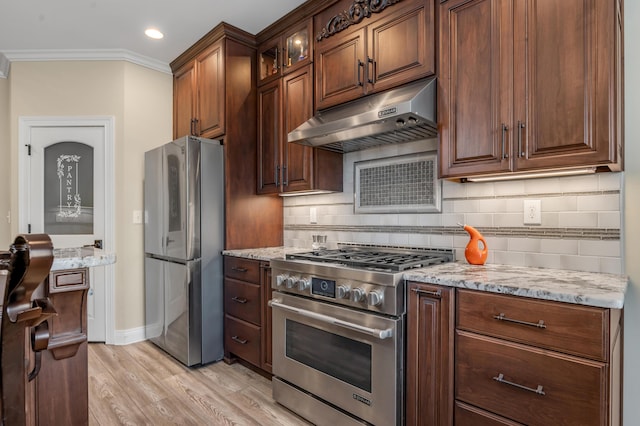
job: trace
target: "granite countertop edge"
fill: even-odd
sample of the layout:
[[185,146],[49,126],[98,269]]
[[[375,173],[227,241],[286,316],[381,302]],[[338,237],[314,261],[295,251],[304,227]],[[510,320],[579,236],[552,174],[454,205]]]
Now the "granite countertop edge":
[[[628,277],[624,275],[544,268],[496,264],[478,265],[471,265],[465,262],[458,261],[407,271],[403,275],[404,280],[518,296],[605,308],[622,309],[628,284]],[[268,247],[254,249],[224,250],[222,254],[237,257],[267,261],[275,259],[284,259],[287,253],[308,251],[308,248],[286,247]]]
[[102,266],[112,264],[116,262],[116,257],[115,253],[92,247],[81,247],[77,248],[73,248],[53,249],[54,258],[51,271],[74,269]]
[[277,259],[285,259],[286,254],[290,253],[310,251],[310,248],[290,247],[279,246],[275,247],[269,247],[259,248],[243,249],[223,250],[221,254],[230,256],[256,260],[269,261]]
[[403,276],[405,280],[503,294],[605,308],[622,309],[628,284],[628,277],[624,275],[557,269],[494,264],[486,265],[471,265],[464,262],[452,262],[420,269],[406,271]]

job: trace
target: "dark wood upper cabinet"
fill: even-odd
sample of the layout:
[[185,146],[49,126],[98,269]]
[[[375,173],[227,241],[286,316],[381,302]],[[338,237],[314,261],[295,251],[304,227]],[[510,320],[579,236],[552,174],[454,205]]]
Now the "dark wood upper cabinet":
[[[236,249],[275,246],[282,245],[282,200],[278,197],[263,197],[256,194],[257,167],[257,89],[257,57],[255,36],[222,22],[172,62],[171,67],[174,72],[174,135],[179,136],[194,132],[199,136],[223,140],[225,163],[225,249]],[[197,116],[197,123],[190,122],[189,117]],[[189,109],[200,112],[188,114]]]
[[261,194],[294,192],[315,190],[342,191],[342,155],[336,153],[287,142],[287,134],[312,116],[313,103],[312,66],[308,65],[286,75],[282,78],[262,86],[258,89],[258,184],[257,191]]
[[178,138],[187,134],[211,138],[217,137],[224,134],[224,98],[225,94],[224,61],[224,43],[220,41],[208,47],[194,59],[176,70],[174,80],[174,138]]
[[364,95],[380,91],[426,76],[435,74],[435,45],[434,4],[433,0],[409,0],[389,5],[385,8],[343,29],[336,22],[349,21],[354,19],[346,15],[354,0],[341,0],[314,17],[315,43],[315,109],[322,109],[352,100]]
[[194,131],[194,118],[196,115],[196,95],[197,91],[196,84],[195,60],[185,65],[174,73],[173,88],[173,108],[174,132],[173,137],[177,139],[181,135],[191,135]]
[[261,194],[278,193],[281,179],[280,175],[281,161],[281,102],[281,81],[278,79],[268,84],[261,86],[258,90],[257,142],[258,166],[257,176],[258,180],[257,185],[257,192]]
[[477,175],[590,166],[605,166],[612,170],[620,170],[622,166],[622,137],[619,131],[622,109],[620,44],[622,27],[621,20],[616,19],[618,0],[595,1],[571,0],[559,2],[496,0],[451,0],[441,3],[439,14],[439,74],[438,115],[441,149],[441,177],[454,178]]
[[[287,138],[288,133],[296,128],[312,116],[313,112],[313,75],[312,68],[310,65],[305,68],[284,77],[282,82],[283,94],[283,134],[281,139],[283,147],[282,151],[283,155],[282,161],[283,167],[282,173],[283,177],[283,192],[309,190],[314,188],[312,164],[314,157],[314,149],[303,145],[288,143]],[[342,159],[339,155],[339,174],[341,178]],[[324,172],[336,173],[332,169]],[[340,179],[340,191],[342,188],[342,179]]]

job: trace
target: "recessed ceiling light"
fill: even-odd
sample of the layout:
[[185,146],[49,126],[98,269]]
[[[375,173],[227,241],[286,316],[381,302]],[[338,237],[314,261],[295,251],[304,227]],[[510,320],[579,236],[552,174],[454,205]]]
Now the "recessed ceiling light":
[[149,28],[145,30],[145,34],[149,37],[153,39],[161,39],[164,37],[163,33],[156,29],[152,28]]

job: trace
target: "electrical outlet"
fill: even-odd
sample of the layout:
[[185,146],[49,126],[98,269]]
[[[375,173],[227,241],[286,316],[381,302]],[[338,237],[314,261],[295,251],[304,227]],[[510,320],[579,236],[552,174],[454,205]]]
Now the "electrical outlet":
[[524,225],[541,225],[541,200],[524,200],[524,220],[523,218]]
[[316,207],[311,207],[310,210],[310,223],[313,224],[317,223],[317,211]]

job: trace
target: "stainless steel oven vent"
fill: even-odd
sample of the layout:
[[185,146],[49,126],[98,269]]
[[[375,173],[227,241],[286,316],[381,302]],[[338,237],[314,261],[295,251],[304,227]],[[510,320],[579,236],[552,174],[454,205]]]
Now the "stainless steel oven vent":
[[415,82],[384,92],[371,95],[346,104],[320,111],[316,115],[288,134],[288,143],[297,143],[343,153],[365,149],[380,145],[408,142],[437,136],[436,111],[436,78],[430,78]]

